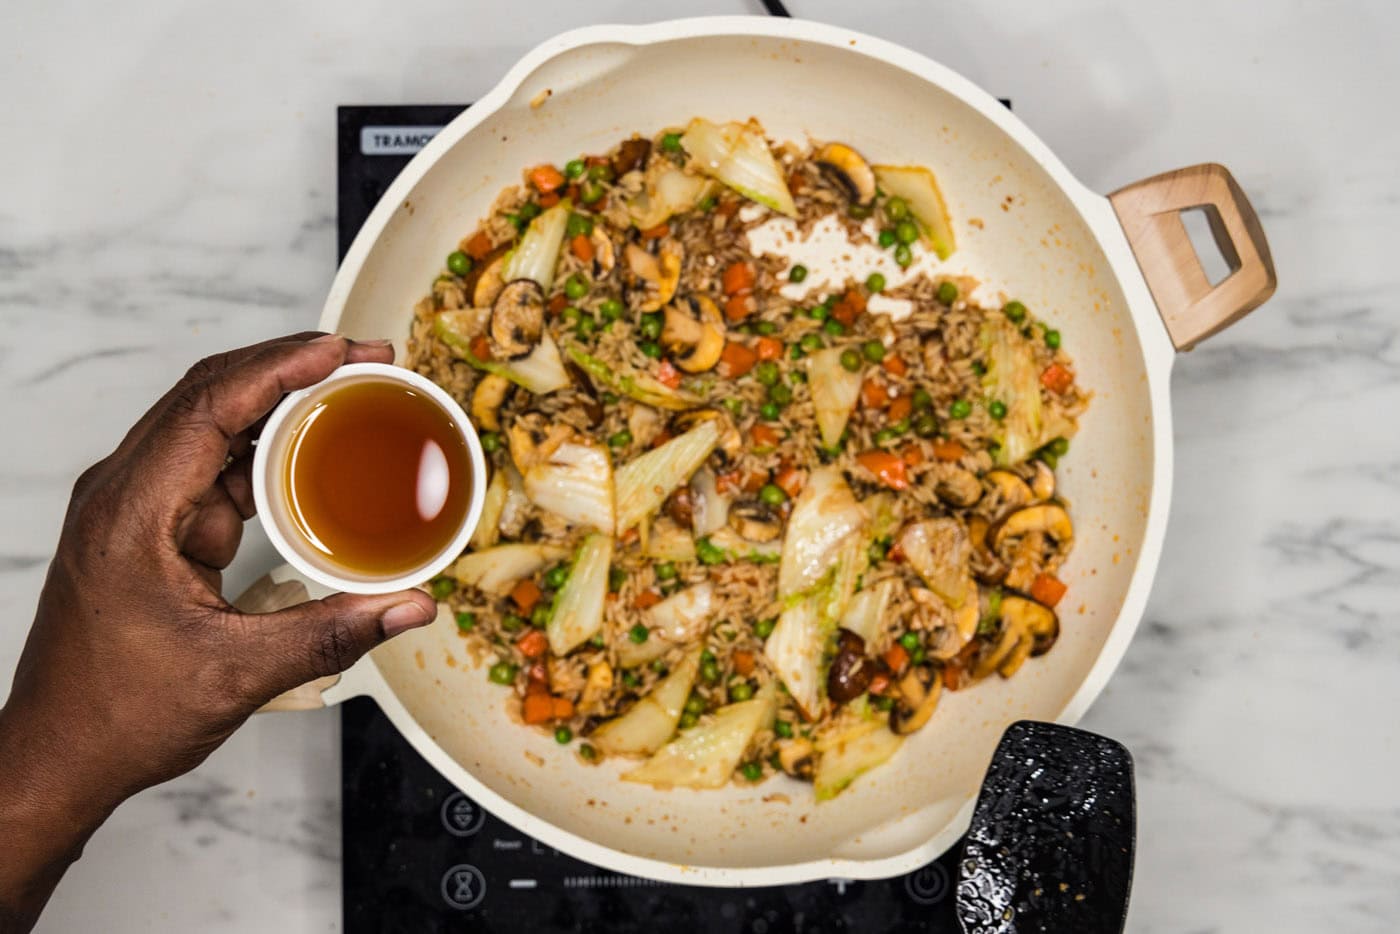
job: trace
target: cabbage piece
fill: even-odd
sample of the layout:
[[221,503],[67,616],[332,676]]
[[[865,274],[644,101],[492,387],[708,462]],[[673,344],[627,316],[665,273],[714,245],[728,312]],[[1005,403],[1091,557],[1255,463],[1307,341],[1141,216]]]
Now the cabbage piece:
[[696,554],[694,540],[688,530],[682,527],[669,518],[663,516],[653,524],[642,551],[643,556],[659,561],[678,562],[687,562],[695,560]]
[[679,411],[699,406],[704,400],[695,395],[671,388],[648,374],[625,366],[616,368],[592,355],[578,345],[570,344],[565,347],[567,355],[590,376],[607,388],[643,404],[657,408]]
[[968,583],[972,580],[971,563],[972,550],[970,537],[961,522],[952,518],[933,518],[910,523],[902,529],[897,540],[908,564],[940,598],[952,609],[962,606],[968,593]]
[[509,482],[504,470],[495,470],[483,499],[483,506],[479,521],[470,541],[470,546],[477,550],[488,548],[496,544],[499,537],[499,527],[509,494]]
[[586,538],[564,585],[558,593],[546,630],[552,652],[557,656],[562,656],[592,637],[602,626],[605,603],[608,591],[610,564],[614,541],[605,534],[593,533]]
[[619,468],[615,473],[616,532],[620,536],[657,510],[672,492],[687,481],[718,443],[721,428],[717,419],[706,419],[688,431],[645,453]]
[[1000,314],[992,314],[982,325],[980,338],[987,369],[981,381],[991,398],[1002,402],[1006,407],[1006,417],[994,426],[994,437],[999,446],[993,451],[993,459],[999,465],[1016,465],[1026,460],[1042,447],[1059,437],[1071,438],[1076,430],[1075,422],[1051,410],[1047,411],[1042,404],[1039,367],[1036,361],[1034,349],[1010,321]]
[[702,466],[695,474],[690,483],[692,502],[692,529],[696,537],[702,537],[710,535],[726,527],[731,499],[718,491],[716,475],[708,467]]
[[948,259],[956,249],[956,240],[947,209],[935,176],[929,169],[919,166],[900,166],[874,165],[873,170],[879,187],[889,196],[902,197],[907,203],[910,211],[917,223],[922,240],[942,260]]
[[574,524],[586,526],[610,533],[614,527],[613,478],[610,460],[605,449],[600,445],[570,441],[559,445],[546,457],[526,468],[523,473],[524,491],[537,506]]
[[878,492],[864,499],[863,504],[870,519],[870,534],[873,539],[882,539],[890,537],[898,530],[901,520],[899,499],[891,492]]
[[851,784],[858,776],[884,763],[899,749],[903,738],[895,734],[884,724],[876,722],[857,726],[847,733],[826,740],[815,769],[814,780],[815,797],[819,801],[830,800]]
[[833,347],[811,354],[808,365],[808,384],[811,391],[816,420],[824,446],[833,447],[838,444],[859,397],[862,380],[861,371],[851,372],[843,367],[840,361],[843,350]]
[[764,652],[775,672],[809,720],[819,719],[824,708],[824,686],[821,672],[825,645],[834,627],[831,621],[824,620],[819,610],[819,598],[809,596],[797,601],[783,610],[765,644]]
[[639,643],[632,642],[624,630],[621,640],[616,641],[615,646],[618,664],[623,668],[637,668],[664,656],[677,645],[653,633],[645,642]]
[[708,580],[679,591],[652,607],[649,612],[651,628],[654,632],[675,643],[687,643],[703,635],[714,606],[713,586]]
[[546,295],[550,292],[571,209],[571,202],[566,199],[544,211],[531,222],[520,242],[508,256],[501,275],[505,283],[521,279],[530,279],[538,283]]
[[547,566],[566,556],[569,552],[566,548],[541,544],[505,544],[463,555],[454,564],[451,575],[460,582],[491,594],[502,595],[508,592],[518,580],[532,576]]
[[863,639],[867,645],[868,650],[877,650],[876,637],[880,634],[884,616],[890,601],[899,585],[896,579],[886,579],[853,595],[840,620],[840,627],[850,631]]
[[523,481],[518,470],[511,464],[507,464],[499,472],[506,477],[506,494],[498,522],[499,531],[507,537],[515,537],[519,535],[534,509],[532,502],[524,492]]
[[685,704],[694,685],[700,665],[701,648],[697,646],[689,652],[670,674],[620,716],[602,724],[589,737],[589,741],[606,754],[643,756],[650,755],[663,746],[674,734]]
[[681,139],[682,145],[691,158],[691,166],[712,177],[746,197],[786,216],[795,217],[797,212],[781,167],[767,144],[762,127],[754,120],[744,123],[734,122],[718,125],[697,117],[691,121]]
[[794,504],[784,538],[778,584],[778,597],[784,598],[806,591],[818,583],[836,561],[845,537],[858,533],[863,534],[867,524],[866,511],[856,500],[838,467],[826,466],[814,470]]
[[627,209],[633,224],[640,229],[645,230],[659,226],[673,216],[693,209],[716,189],[714,182],[709,179],[689,174],[666,159],[650,160],[646,173],[643,190],[628,202]]
[[775,683],[769,682],[750,700],[729,704],[715,711],[711,722],[690,728],[662,747],[648,760],[636,769],[623,775],[623,779],[664,788],[677,786],[704,789],[720,788],[729,781],[757,732],[772,722],[775,713],[777,692]]
[[844,539],[828,577],[823,582],[824,586],[817,588],[813,594],[818,600],[817,608],[823,619],[840,620],[856,590],[856,586],[869,565],[869,550],[865,535],[850,535]]
[[[477,369],[503,377],[535,394],[547,394],[569,385],[570,379],[556,344],[547,332],[543,333],[538,344],[526,355],[509,361],[485,360],[475,357],[470,348],[471,339],[484,333],[485,319],[481,317],[482,308],[438,312],[434,324],[436,336],[458,357]],[[489,308],[485,315],[489,319]]]
[[[758,563],[777,563],[781,557],[782,542],[779,538],[769,542],[754,542],[739,535],[733,528],[725,526],[706,538],[709,547],[720,551],[724,560],[733,561],[750,561]],[[712,551],[711,555],[717,554]]]

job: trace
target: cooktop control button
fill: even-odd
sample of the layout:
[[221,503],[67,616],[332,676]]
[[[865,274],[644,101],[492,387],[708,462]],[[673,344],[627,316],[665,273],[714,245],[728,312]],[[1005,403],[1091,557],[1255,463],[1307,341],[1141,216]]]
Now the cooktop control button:
[[477,833],[483,826],[485,819],[485,811],[473,801],[459,792],[455,792],[444,800],[441,810],[442,823],[447,831],[457,837],[469,837]]
[[461,910],[468,910],[475,907],[483,900],[486,893],[486,880],[480,870],[469,864],[460,864],[452,867],[444,874],[441,885],[441,893],[445,901],[450,907]]
[[905,876],[905,888],[910,898],[918,904],[929,905],[942,901],[948,894],[950,883],[948,872],[940,863],[935,862],[927,865]]

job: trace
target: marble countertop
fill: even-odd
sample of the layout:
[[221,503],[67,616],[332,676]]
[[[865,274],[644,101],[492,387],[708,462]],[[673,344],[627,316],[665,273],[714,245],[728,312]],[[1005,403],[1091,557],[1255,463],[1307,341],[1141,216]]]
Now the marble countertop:
[[[789,0],[794,11],[905,42],[1005,97],[1088,186],[1103,192],[1162,170],[1211,159],[1230,165],[1260,211],[1282,280],[1273,302],[1178,362],[1173,375],[1177,452],[1175,499],[1160,573],[1138,639],[1084,725],[1124,741],[1137,758],[1140,824],[1130,929],[1147,932],[1389,930],[1400,911],[1400,735],[1400,631],[1394,599],[1400,596],[1400,317],[1389,305],[1400,292],[1400,128],[1386,114],[1400,85],[1400,62],[1381,41],[1400,29],[1400,7],[1379,3],[1103,3],[867,4]],[[0,684],[9,683],[73,480],[198,356],[314,324],[334,267],[335,104],[468,101],[484,93],[522,52],[553,32],[587,23],[757,11],[757,2],[607,0],[511,4],[270,2],[85,7],[21,0],[0,6],[0,418],[18,432],[0,462]],[[257,718],[192,775],[134,798],[99,832],[55,896],[40,930],[339,931],[338,723],[334,712]],[[227,584],[236,591],[274,560],[263,536],[252,528]]]

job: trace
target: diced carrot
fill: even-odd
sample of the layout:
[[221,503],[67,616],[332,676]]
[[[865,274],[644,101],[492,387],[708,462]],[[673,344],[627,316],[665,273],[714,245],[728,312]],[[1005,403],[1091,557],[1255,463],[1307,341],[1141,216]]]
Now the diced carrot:
[[488,236],[482,231],[478,231],[461,244],[462,249],[475,261],[480,261],[490,254],[494,248]]
[[751,294],[744,293],[729,297],[726,301],[724,308],[726,319],[731,323],[741,322],[756,310],[756,304]]
[[610,160],[607,156],[595,155],[584,156],[586,166],[591,167],[608,165]]
[[583,234],[578,234],[571,239],[570,246],[572,252],[576,258],[585,263],[592,263],[595,253],[593,244],[589,237]]
[[742,488],[746,493],[757,494],[767,482],[767,476],[764,472],[754,471],[746,475],[744,479]]
[[739,261],[729,265],[724,271],[722,277],[722,286],[725,296],[733,296],[752,289],[756,281],[756,273],[753,265],[745,261]]
[[779,470],[774,481],[790,498],[795,498],[801,491],[806,481],[806,472],[791,466],[787,466]]
[[882,483],[889,488],[899,491],[906,490],[909,486],[905,462],[896,454],[884,451],[875,450],[858,453],[856,459],[859,464],[870,472]]
[[910,660],[909,652],[901,644],[895,643],[883,654],[882,658],[891,671],[897,676],[903,673]]
[[1073,373],[1059,363],[1054,363],[1045,369],[1041,375],[1040,380],[1045,387],[1058,394],[1062,394],[1072,386],[1074,379]]
[[552,713],[554,719],[568,719],[574,715],[575,707],[574,702],[565,697],[556,696],[552,698]]
[[882,361],[883,368],[892,375],[902,377],[907,373],[907,364],[901,357],[896,354],[887,354]]
[[751,435],[755,449],[760,450],[768,450],[776,447],[781,439],[779,432],[772,426],[761,423],[756,423],[751,430]]
[[906,557],[901,545],[897,540],[889,548],[886,553],[886,558],[890,561],[897,564],[903,563]]
[[489,340],[483,335],[478,335],[469,342],[469,349],[472,356],[481,361],[487,361],[491,359],[491,353]]
[[843,296],[843,300],[852,305],[856,310],[858,314],[864,313],[867,308],[867,304],[868,300],[866,295],[862,290],[856,289],[851,289]]
[[661,602],[663,597],[654,589],[648,589],[639,592],[633,600],[633,606],[638,609],[647,609]]
[[522,718],[526,724],[540,724],[545,723],[552,719],[553,711],[553,697],[547,693],[526,694],[522,706]]
[[569,301],[565,293],[561,292],[550,298],[547,304],[547,310],[552,315],[556,315],[563,311],[564,308],[568,306]]
[[667,223],[663,222],[657,226],[640,231],[641,237],[648,239],[659,239],[665,236],[669,233],[669,227]]
[[639,537],[639,533],[636,527],[626,530],[619,539],[624,544],[630,544],[637,541]]
[[883,385],[879,381],[872,379],[866,379],[861,386],[861,400],[863,405],[868,408],[883,408],[889,401],[888,393]]
[[775,338],[767,337],[760,337],[756,343],[757,356],[760,361],[766,361],[777,360],[782,356],[783,348],[782,342]]
[[663,428],[653,439],[650,447],[655,448],[660,446],[675,437],[668,428]]
[[531,629],[516,641],[516,646],[527,659],[535,659],[543,656],[548,647],[548,640],[544,632],[538,629]]
[[1046,606],[1053,608],[1061,599],[1067,590],[1067,586],[1052,574],[1042,573],[1035,577],[1030,587],[1030,594],[1033,599]]
[[908,418],[912,413],[912,397],[906,393],[893,398],[890,402],[887,411],[887,418],[894,423]]
[[882,672],[873,675],[867,689],[869,694],[878,696],[884,694],[888,689],[891,683],[890,678]]
[[541,208],[546,209],[556,206],[561,199],[559,192],[557,191],[542,193],[538,199],[538,202]]
[[800,172],[793,172],[787,179],[787,186],[791,194],[795,195],[806,187],[806,177]]
[[755,658],[753,653],[749,651],[740,650],[733,653],[732,658],[735,670],[742,676],[747,677],[752,674],[755,667]]
[[657,372],[657,379],[669,388],[674,389],[678,388],[680,384],[682,376],[681,372],[668,360],[663,360],[658,367]]
[[944,462],[955,462],[962,459],[967,453],[963,445],[956,441],[944,440],[934,442],[933,449],[934,457],[938,460]]
[[866,311],[867,299],[863,293],[855,289],[847,291],[832,308],[831,316],[847,327],[852,326],[857,318]]
[[922,447],[919,443],[911,443],[903,448],[900,453],[906,464],[912,467],[916,467],[923,463],[926,458],[925,453]]
[[717,475],[716,480],[716,485],[718,492],[723,493],[732,492],[739,489],[742,484],[742,475],[737,471],[731,471]]
[[569,200],[576,206],[583,208],[587,208],[587,206],[581,206],[578,201],[579,195],[579,185],[576,183],[570,183],[565,190],[564,195]]
[[554,165],[544,164],[531,169],[529,173],[529,180],[539,192],[553,192],[565,184],[566,178]]
[[529,615],[542,598],[542,593],[538,585],[532,579],[526,578],[518,581],[510,593],[511,598],[522,615]]
[[726,343],[721,355],[719,366],[720,375],[727,379],[735,379],[742,376],[751,370],[758,360],[758,356],[755,351],[743,344],[731,341]]
[[950,691],[957,691],[961,684],[962,669],[958,666],[949,664],[942,669],[943,677],[943,684],[945,688]]
[[715,210],[716,214],[727,219],[737,213],[740,207],[740,201],[736,198],[727,198],[720,201]]

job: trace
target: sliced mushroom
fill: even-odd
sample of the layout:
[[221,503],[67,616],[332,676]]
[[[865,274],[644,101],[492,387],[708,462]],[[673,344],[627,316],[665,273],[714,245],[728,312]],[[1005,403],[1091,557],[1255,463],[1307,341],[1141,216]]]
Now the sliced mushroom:
[[686,372],[697,373],[709,370],[717,364],[724,349],[726,330],[723,316],[716,304],[708,296],[697,295],[688,297],[666,306],[661,337],[662,344],[675,355],[677,365]]
[[935,494],[943,501],[951,505],[964,508],[973,506],[978,502],[983,494],[982,484],[973,472],[961,468],[954,468],[943,475],[935,484]]
[[613,672],[611,666],[605,659],[589,666],[585,685],[578,704],[578,713],[587,715],[597,711],[612,689],[613,683]]
[[595,428],[601,424],[606,414],[596,389],[586,372],[575,362],[570,359],[565,361],[564,365],[572,384],[582,398],[580,400],[580,407],[588,418],[590,426]]
[[1036,460],[1033,467],[1034,473],[1030,483],[1030,487],[1036,500],[1042,502],[1050,500],[1054,495],[1056,486],[1054,472],[1044,461]]
[[1024,640],[1029,643],[1032,638],[1021,621],[1003,616],[997,640],[989,646],[984,647],[973,669],[972,675],[978,679],[983,678],[1000,668],[1011,656],[1020,641]]
[[994,526],[990,532],[990,541],[994,550],[1001,555],[1003,544],[1009,539],[1038,531],[1046,534],[1062,547],[1071,543],[1073,539],[1073,526],[1066,511],[1059,504],[1047,503],[1032,506],[1016,511]]
[[988,547],[987,536],[990,525],[986,519],[980,516],[972,516],[968,522],[968,532],[972,547],[971,567],[975,578],[985,584],[993,585],[1001,583],[1007,573],[1007,566]]
[[632,138],[622,142],[612,160],[612,167],[615,173],[619,177],[631,171],[644,167],[650,154],[652,145],[650,140],[641,138]]
[[1013,619],[1031,635],[1033,644],[1030,653],[1035,656],[1042,655],[1050,649],[1058,637],[1060,628],[1057,616],[1053,610],[1035,601],[1014,595],[1008,595],[1003,598],[1000,611],[1003,619]]
[[494,351],[504,358],[518,357],[530,352],[539,341],[543,330],[545,299],[540,285],[529,279],[518,279],[507,284],[497,296],[492,306],[490,333]]
[[1044,533],[1033,531],[1015,540],[1012,552],[1008,559],[1009,569],[1004,579],[1004,584],[1013,590],[1028,591],[1045,560],[1046,544],[1046,537]]
[[776,744],[780,765],[784,772],[793,777],[808,780],[813,776],[815,763],[814,746],[810,741],[804,738],[792,738],[778,741]]
[[476,280],[473,290],[473,304],[477,307],[491,307],[505,284],[502,275],[505,262],[505,249],[493,259],[489,259]]
[[1015,644],[1010,653],[997,668],[998,673],[1004,678],[1010,678],[1017,672],[1031,654],[1033,641],[1031,637],[1023,637]]
[[876,181],[873,171],[867,161],[854,149],[844,144],[832,142],[825,145],[816,155],[815,159],[820,170],[830,179],[841,187],[853,203],[860,205],[868,205],[874,200],[876,193]]
[[767,543],[775,540],[782,534],[782,521],[763,504],[751,502],[741,502],[731,506],[728,519],[729,525],[743,538],[754,543]]
[[941,672],[928,666],[921,666],[910,670],[898,684],[899,697],[890,713],[890,729],[897,734],[905,735],[915,732],[927,723],[939,701],[943,685]]
[[574,434],[574,430],[566,424],[547,424],[542,416],[536,413],[517,418],[506,430],[508,445],[512,460],[519,471],[526,472],[532,467],[549,459],[560,446]]
[[656,311],[671,301],[679,283],[683,255],[679,243],[668,238],[661,245],[659,258],[652,255],[635,243],[629,243],[625,250],[625,258],[629,269],[635,277],[645,283],[648,295],[638,307],[643,312]]
[[480,380],[474,390],[471,402],[471,415],[477,427],[494,432],[500,431],[499,411],[511,388],[511,383],[503,377],[495,374],[486,374]]
[[680,526],[688,528],[692,525],[694,513],[694,504],[693,495],[689,486],[681,486],[668,497],[663,506],[665,513]]
[[988,472],[983,478],[1002,505],[1002,512],[1018,509],[1031,504],[1034,500],[1034,495],[1030,486],[1016,474],[1008,470],[998,469]]
[[842,628],[838,633],[838,650],[830,665],[827,682],[827,692],[830,699],[839,704],[847,703],[865,693],[875,673],[875,666],[865,655],[865,642],[860,636]]
[[590,240],[594,248],[594,261],[600,275],[607,275],[615,266],[615,252],[610,238],[603,229],[601,225],[595,225]]

